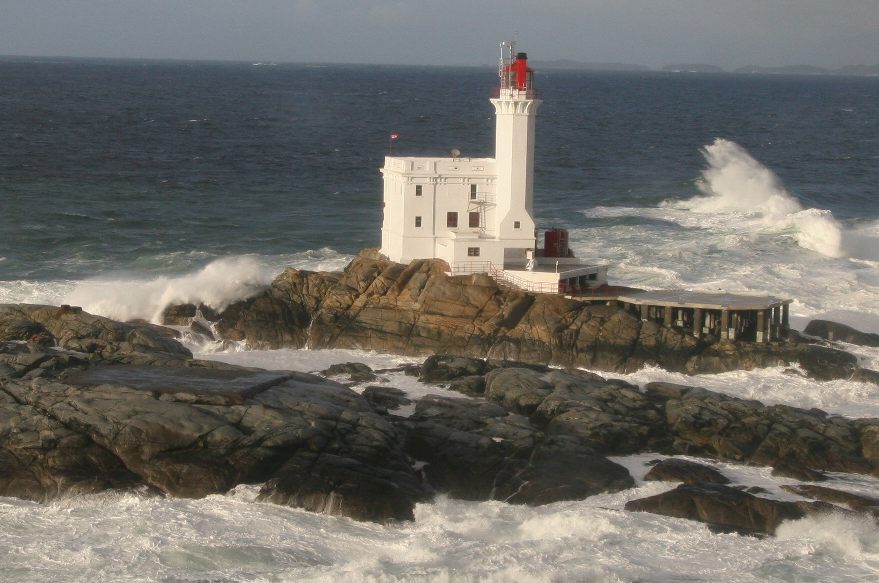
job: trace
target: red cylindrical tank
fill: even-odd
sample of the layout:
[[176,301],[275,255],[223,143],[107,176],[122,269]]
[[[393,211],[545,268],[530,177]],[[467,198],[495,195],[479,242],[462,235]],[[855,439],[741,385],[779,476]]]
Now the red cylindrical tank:
[[544,257],[569,257],[568,238],[568,232],[564,229],[550,229],[545,232]]

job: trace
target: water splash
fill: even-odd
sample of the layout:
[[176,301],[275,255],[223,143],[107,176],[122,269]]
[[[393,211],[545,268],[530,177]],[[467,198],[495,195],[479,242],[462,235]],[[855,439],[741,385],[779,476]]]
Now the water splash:
[[170,304],[203,303],[219,311],[234,301],[251,297],[266,287],[276,274],[264,263],[253,256],[237,256],[215,260],[196,272],[176,277],[160,276],[152,279],[124,278],[86,280],[78,283],[65,299],[66,303],[77,305],[89,312],[124,321],[136,318],[142,318],[158,323],[164,308]]
[[843,243],[843,228],[830,211],[817,209],[804,209],[796,197],[786,190],[778,177],[768,168],[755,159],[742,147],[731,141],[719,138],[702,149],[708,167],[703,172],[698,185],[704,196],[695,197],[683,205],[691,211],[704,214],[730,213],[751,219],[762,226],[783,231],[792,231],[799,245],[826,256],[837,258],[846,255]]

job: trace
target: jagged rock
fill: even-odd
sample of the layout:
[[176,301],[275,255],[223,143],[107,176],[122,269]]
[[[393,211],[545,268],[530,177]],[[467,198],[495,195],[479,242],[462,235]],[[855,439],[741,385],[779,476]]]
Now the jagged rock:
[[827,475],[821,471],[806,467],[800,465],[787,459],[783,459],[775,464],[771,473],[771,476],[791,478],[802,481],[808,481],[812,482],[823,481],[827,479]]
[[644,478],[645,481],[662,481],[681,482],[687,484],[705,483],[720,484],[727,484],[731,481],[719,471],[709,466],[686,460],[673,458],[658,460],[647,473]]
[[481,397],[485,394],[486,381],[484,376],[476,375],[471,376],[466,376],[458,378],[450,382],[448,388],[451,390],[473,397]]
[[1,306],[0,323],[31,321],[43,326],[57,341],[60,348],[48,350],[38,344],[0,343],[0,495],[45,500],[64,494],[140,487],[175,496],[195,497],[224,492],[241,483],[265,483],[260,498],[365,520],[411,519],[414,503],[428,499],[431,493],[421,482],[402,448],[400,431],[375,411],[364,398],[335,382],[302,373],[262,371],[220,363],[193,360],[186,349],[151,326],[118,323],[73,309],[36,306]]
[[865,346],[875,347],[879,347],[879,334],[871,333],[864,333],[844,324],[823,320],[811,320],[805,329],[803,333],[810,335],[830,340]]
[[798,357],[799,363],[809,376],[818,380],[846,379],[851,377],[857,368],[857,357],[841,350],[815,345],[807,345],[801,350]]
[[495,366],[492,360],[510,360],[532,363],[547,363],[629,373],[649,363],[693,374],[799,363],[816,378],[848,378],[854,370],[844,353],[815,351],[807,340],[792,332],[787,341],[768,343],[726,342],[710,345],[681,330],[642,320],[621,308],[572,300],[549,294],[535,294],[500,288],[488,275],[448,276],[445,262],[438,260],[416,260],[407,265],[392,263],[373,250],[364,250],[340,273],[319,273],[287,269],[260,295],[231,305],[219,315],[215,326],[226,339],[245,340],[254,348],[304,347],[366,349],[410,355],[451,354],[486,361],[484,370],[472,370],[464,376],[483,374]]
[[703,522],[716,531],[757,535],[762,534],[773,534],[782,521],[802,518],[808,514],[828,509],[828,505],[816,503],[781,501],[758,497],[738,489],[718,484],[682,484],[671,491],[626,503],[625,509],[629,511],[648,512]]
[[458,498],[473,500],[499,499],[512,503],[538,505],[559,501],[581,499],[600,492],[621,490],[632,486],[634,482],[625,468],[596,455],[583,443],[573,438],[565,437],[547,439],[522,416],[509,413],[498,405],[472,400],[430,396],[417,401],[415,414],[411,417],[407,449],[414,458],[427,462],[424,471],[428,480],[437,490]]
[[497,402],[509,410],[527,416],[533,414],[537,408],[553,390],[553,385],[541,378],[541,374],[529,369],[519,368],[502,368],[491,371],[485,378],[485,398]]
[[879,384],[879,371],[876,371],[868,369],[859,368],[855,370],[850,378],[851,381]]
[[856,511],[869,512],[879,519],[879,498],[871,497],[857,494],[823,486],[799,484],[797,485],[782,485],[781,488],[787,491],[807,498],[811,498],[830,503],[839,504],[843,504]]
[[421,367],[420,381],[425,382],[441,382],[455,380],[469,376],[482,376],[486,371],[486,362],[481,359],[463,357],[452,355],[434,355],[427,358]]
[[378,378],[367,364],[352,362],[350,363],[340,363],[334,364],[321,372],[322,375],[330,377],[345,376],[352,382],[357,383],[373,381]]
[[412,402],[402,390],[396,388],[383,386],[369,386],[363,391],[362,396],[379,412],[385,414],[390,410],[398,408],[402,406],[411,404]]

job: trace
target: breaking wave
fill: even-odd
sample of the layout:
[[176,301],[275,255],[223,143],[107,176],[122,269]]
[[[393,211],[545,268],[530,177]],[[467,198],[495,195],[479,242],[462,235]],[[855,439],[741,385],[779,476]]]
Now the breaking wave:
[[290,266],[301,269],[328,270],[341,270],[350,258],[328,248],[279,257],[269,257],[253,255],[233,256],[215,260],[197,271],[177,276],[146,276],[142,274],[122,274],[79,281],[63,297],[63,303],[80,306],[88,312],[123,321],[138,318],[158,323],[165,307],[172,304],[191,303],[203,303],[220,311],[234,301],[248,298],[260,292],[286,267]]
[[708,165],[703,171],[698,185],[704,196],[696,197],[678,205],[698,213],[734,213],[750,219],[765,227],[793,232],[799,245],[829,257],[842,257],[849,254],[844,241],[844,229],[830,211],[811,208],[805,209],[795,197],[787,191],[775,173],[755,159],[742,147],[731,141],[719,138],[711,144],[703,148],[702,152]]

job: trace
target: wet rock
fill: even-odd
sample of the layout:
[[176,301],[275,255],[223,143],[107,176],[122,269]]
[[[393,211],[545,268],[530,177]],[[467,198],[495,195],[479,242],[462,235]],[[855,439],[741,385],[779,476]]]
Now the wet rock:
[[421,368],[420,381],[425,382],[442,382],[454,380],[470,376],[482,376],[486,371],[486,364],[484,360],[450,355],[435,355],[426,359]]
[[347,376],[350,381],[354,383],[358,383],[374,381],[378,378],[373,372],[371,368],[367,365],[362,363],[351,362],[345,363],[334,364],[321,372],[322,375],[329,377]]
[[369,386],[363,391],[362,396],[379,412],[385,414],[389,410],[396,409],[402,406],[411,404],[413,402],[407,397],[405,392],[397,388],[382,386]]
[[853,373],[850,379],[851,381],[868,383],[879,384],[879,371],[872,370],[868,369],[858,368]]
[[816,345],[808,345],[800,351],[798,359],[801,367],[806,371],[807,375],[818,380],[846,379],[851,377],[857,368],[857,358],[853,355],[844,351]]
[[705,483],[720,484],[727,484],[731,481],[719,471],[709,466],[686,460],[674,458],[669,458],[657,461],[647,473],[644,478],[645,481],[658,481],[681,482],[687,484]]
[[538,505],[559,501],[581,499],[600,492],[615,491],[631,487],[634,483],[626,469],[593,453],[585,443],[570,437],[547,438],[522,416],[509,413],[497,405],[478,401],[430,396],[417,401],[415,413],[410,420],[407,449],[411,456],[427,463],[424,469],[427,479],[437,490],[458,498],[477,500],[497,499],[512,503]]
[[828,509],[828,506],[814,503],[781,501],[764,498],[727,486],[716,484],[682,484],[673,490],[657,495],[628,502],[624,508],[629,511],[647,512],[703,522],[716,531],[756,535],[773,534],[782,521],[803,518],[808,514]]
[[782,485],[781,488],[789,492],[808,498],[816,499],[825,502],[836,504],[842,504],[856,511],[869,512],[879,518],[879,498],[861,495],[823,486],[799,484],[797,485]]
[[874,347],[879,347],[879,334],[861,332],[849,326],[843,324],[825,320],[811,320],[805,329],[803,333],[833,341],[844,342],[852,344]]
[[486,378],[477,374],[472,376],[466,376],[458,378],[450,382],[448,386],[449,390],[455,391],[471,397],[481,397],[485,394],[486,382]]
[[775,464],[771,473],[772,476],[790,478],[802,481],[816,482],[826,480],[827,476],[824,472],[799,465],[797,463],[787,459],[783,459]]

